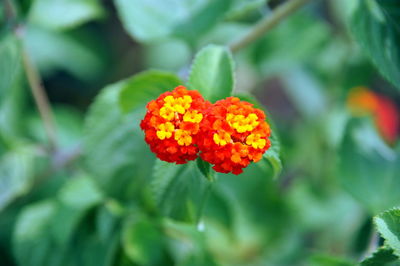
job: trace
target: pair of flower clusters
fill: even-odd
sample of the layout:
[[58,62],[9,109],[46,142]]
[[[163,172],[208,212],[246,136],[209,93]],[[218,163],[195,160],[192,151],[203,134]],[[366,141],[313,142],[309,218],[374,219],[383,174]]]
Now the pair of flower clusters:
[[166,92],[162,94],[155,100],[150,101],[147,106],[147,112],[140,125],[145,134],[145,140],[158,158],[164,161],[183,164],[200,156],[203,160],[213,164],[213,169],[218,172],[238,174],[252,162],[261,160],[263,153],[271,146],[269,138],[271,131],[263,111],[255,108],[249,103],[234,97],[229,97],[212,104],[204,99],[198,91],[188,90],[183,86],[179,86],[171,92]]

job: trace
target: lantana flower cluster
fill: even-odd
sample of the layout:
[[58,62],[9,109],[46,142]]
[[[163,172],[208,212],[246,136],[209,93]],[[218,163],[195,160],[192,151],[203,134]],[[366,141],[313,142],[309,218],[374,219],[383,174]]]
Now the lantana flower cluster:
[[145,141],[149,144],[151,151],[155,153],[160,160],[178,164],[184,164],[199,157],[213,165],[213,169],[217,172],[239,174],[252,162],[258,162],[271,145],[269,138],[271,131],[263,111],[253,107],[253,105],[236,97],[229,97],[212,104],[204,99],[198,91],[188,90],[183,86],[178,86],[171,92],[166,92],[162,94],[155,100],[150,101],[147,105],[147,112],[140,125],[145,134]]

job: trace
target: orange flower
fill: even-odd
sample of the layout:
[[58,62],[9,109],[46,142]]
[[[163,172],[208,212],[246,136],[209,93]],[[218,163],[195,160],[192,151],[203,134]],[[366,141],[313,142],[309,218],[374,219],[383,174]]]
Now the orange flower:
[[243,168],[247,167],[252,161],[255,162],[261,160],[263,153],[271,146],[269,138],[271,131],[269,125],[265,121],[265,115],[263,111],[255,108],[250,103],[243,101],[235,97],[229,97],[225,99],[218,101],[205,112],[205,116],[201,122],[200,127],[200,132],[196,137],[196,141],[201,151],[200,155],[202,159],[214,165],[213,169],[218,172],[227,173],[231,172],[236,175],[241,173]]
[[145,140],[149,145],[151,150],[156,154],[158,158],[164,161],[180,164],[186,163],[187,161],[197,159],[198,147],[195,145],[194,138],[199,132],[199,125],[203,118],[203,111],[211,104],[205,101],[199,92],[187,90],[184,86],[178,86],[171,92],[166,92],[162,94],[155,100],[149,102],[147,106],[147,112],[140,125],[145,134]]
[[381,136],[390,144],[394,144],[398,137],[400,129],[400,118],[399,111],[395,103],[389,98],[377,93],[372,91],[367,88],[363,87],[356,87],[351,90],[348,97],[347,102],[348,107],[353,114],[354,115],[372,115],[374,119],[375,124]]

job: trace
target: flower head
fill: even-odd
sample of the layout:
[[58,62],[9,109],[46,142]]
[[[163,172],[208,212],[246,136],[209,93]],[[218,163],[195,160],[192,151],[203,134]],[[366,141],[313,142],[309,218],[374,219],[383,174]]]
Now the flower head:
[[151,150],[156,154],[159,159],[169,162],[174,162],[178,164],[182,164],[197,158],[198,148],[195,144],[194,139],[199,131],[199,125],[204,116],[203,111],[211,104],[205,101],[198,91],[188,90],[182,86],[178,86],[171,92],[166,92],[162,94],[155,100],[150,101],[147,106],[147,112],[141,123],[141,128],[145,133],[145,140],[149,145]]
[[271,131],[269,125],[265,121],[265,115],[262,110],[254,108],[252,104],[241,100],[235,97],[229,97],[225,99],[218,101],[207,110],[200,126],[200,132],[196,137],[196,141],[201,151],[200,155],[202,159],[214,165],[212,168],[218,172],[227,173],[240,174],[243,168],[247,167],[252,162],[256,162],[261,159],[263,154],[271,145],[269,138]]
[[374,119],[375,125],[381,135],[388,143],[393,144],[397,140],[400,129],[400,116],[399,111],[395,103],[389,98],[380,94],[363,87],[355,87],[350,92],[347,101],[347,105],[352,114],[357,116],[364,115],[371,115]]

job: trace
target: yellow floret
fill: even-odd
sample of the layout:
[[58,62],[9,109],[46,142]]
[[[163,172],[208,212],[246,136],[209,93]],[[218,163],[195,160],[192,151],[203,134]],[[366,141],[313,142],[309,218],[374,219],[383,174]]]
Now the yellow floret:
[[191,144],[192,142],[192,136],[191,138],[190,133],[191,132],[179,129],[175,131],[175,137],[174,137],[178,144],[182,146],[187,146]]
[[159,130],[156,133],[157,137],[162,140],[167,138],[167,139],[171,137],[173,132],[174,132],[175,128],[173,124],[169,122],[165,122],[167,123],[160,124],[158,127]]
[[213,139],[214,141],[217,145],[224,146],[230,142],[231,140],[230,134],[226,132],[220,132],[219,134],[215,133],[214,132]]
[[200,123],[203,117],[202,113],[197,112],[199,111],[194,110],[192,111],[188,111],[184,114],[183,119],[184,122]]
[[231,113],[227,113],[226,119],[231,127],[232,127],[239,133],[243,133],[247,131],[251,131],[259,125],[258,118],[256,114],[252,113],[250,114],[246,117],[242,115],[235,115]]
[[251,146],[256,149],[260,149],[264,148],[266,144],[266,140],[262,138],[260,134],[250,134],[246,139],[246,144]]
[[171,121],[174,117],[175,113],[174,115],[174,110],[165,106],[160,109],[160,116],[169,121]]

